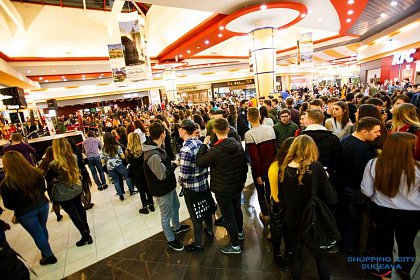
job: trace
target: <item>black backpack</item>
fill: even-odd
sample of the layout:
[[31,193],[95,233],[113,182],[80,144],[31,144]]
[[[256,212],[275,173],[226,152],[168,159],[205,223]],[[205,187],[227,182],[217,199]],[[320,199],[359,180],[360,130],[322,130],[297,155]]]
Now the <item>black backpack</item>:
[[325,254],[342,239],[334,216],[332,212],[329,208],[317,195],[317,175],[316,168],[313,163],[310,168],[312,171],[312,196],[304,209],[301,222],[300,233],[300,245],[304,245],[310,249],[315,254]]

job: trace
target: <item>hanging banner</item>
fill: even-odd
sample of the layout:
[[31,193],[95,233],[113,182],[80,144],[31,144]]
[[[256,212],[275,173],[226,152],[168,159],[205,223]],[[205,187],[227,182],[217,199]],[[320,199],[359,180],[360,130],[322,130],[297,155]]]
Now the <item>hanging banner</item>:
[[118,22],[120,33],[121,43],[108,45],[109,56],[110,58],[114,81],[116,83],[122,83],[133,82],[142,80],[151,79],[151,74],[150,59],[148,55],[145,21],[144,17],[140,16],[136,11],[132,13],[123,13],[118,15]]
[[306,33],[301,33],[299,34],[298,43],[298,64],[308,64],[313,62],[313,47],[312,32],[308,32]]

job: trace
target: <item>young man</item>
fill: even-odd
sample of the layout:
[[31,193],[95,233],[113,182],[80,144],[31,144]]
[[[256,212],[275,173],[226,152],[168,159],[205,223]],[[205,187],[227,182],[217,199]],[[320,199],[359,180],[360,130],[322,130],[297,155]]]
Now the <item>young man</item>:
[[209,149],[210,136],[206,137],[198,152],[196,165],[203,168],[210,167],[210,188],[215,194],[218,205],[224,218],[224,224],[230,236],[231,244],[224,246],[221,250],[222,253],[229,254],[237,254],[241,253],[241,248],[239,244],[239,239],[244,239],[243,226],[243,217],[241,207],[241,194],[246,180],[248,167],[246,161],[244,151],[240,143],[232,138],[228,138],[228,131],[229,133],[228,122],[224,119],[217,119],[214,130],[219,140]]
[[237,131],[242,140],[244,139],[245,132],[246,133],[249,129],[249,124],[247,120],[247,114],[248,104],[248,100],[245,99],[240,102],[240,107],[238,111],[237,124]]
[[248,108],[248,120],[252,127],[245,135],[245,143],[250,155],[252,174],[256,190],[257,190],[259,203],[260,204],[261,212],[259,216],[262,223],[268,226],[269,220],[269,212],[268,205],[270,197],[270,186],[268,178],[268,170],[276,154],[276,136],[272,127],[267,125],[261,125],[259,121],[260,117],[258,108]]
[[10,141],[11,139],[11,145],[5,146],[3,149],[3,153],[5,153],[8,151],[12,150],[17,151],[23,155],[27,160],[30,164],[34,166],[35,164],[31,156],[31,154],[35,154],[36,152],[35,148],[27,144],[22,141],[23,139],[22,135],[18,133],[13,133],[11,136]]
[[[164,234],[168,242],[168,246],[177,251],[180,251],[184,249],[184,245],[176,240],[175,235],[190,229],[190,225],[181,225],[179,221],[179,208],[180,206],[177,194],[175,189],[177,184],[174,172],[177,165],[173,163],[173,164],[162,146],[164,142],[166,135],[164,127],[161,122],[156,121],[149,126],[149,132],[151,139],[149,145],[144,145],[144,168],[147,185],[149,188],[151,194],[155,197],[160,209],[161,217],[161,222]],[[175,230],[171,229],[170,223],[171,219]]]
[[[278,123],[277,112],[277,107],[276,107],[278,102],[276,102],[276,104],[274,107],[272,104],[274,99],[270,100],[264,100],[264,104],[267,108],[269,112],[268,114],[271,119],[272,119],[274,124]],[[277,98],[276,100],[277,101]]]
[[289,109],[283,109],[279,112],[278,116],[279,115],[280,122],[278,123],[273,127],[275,132],[276,137],[277,147],[279,149],[284,141],[289,137],[294,137],[295,133],[298,128],[297,124],[293,123],[291,120],[291,114]]
[[357,253],[359,246],[361,207],[357,200],[360,192],[360,187],[365,167],[369,160],[376,156],[375,147],[367,145],[366,141],[373,141],[380,136],[381,125],[381,121],[375,118],[369,117],[365,117],[358,120],[356,131],[352,134],[344,138],[341,142],[342,146],[342,150],[339,170],[340,186],[338,190],[339,197],[338,210],[339,219],[338,220],[342,235],[342,244],[343,250],[350,254]]
[[306,128],[302,134],[306,134],[312,138],[317,146],[319,151],[319,160],[322,164],[326,168],[333,186],[337,187],[337,169],[339,164],[341,149],[341,144],[339,138],[330,131],[327,130],[322,124],[324,120],[324,115],[322,111],[314,109],[308,109],[304,118],[304,125]]
[[[201,168],[196,166],[197,155],[199,148],[203,143],[195,137],[196,126],[193,121],[186,119],[180,123],[179,133],[180,137],[184,140],[183,147],[181,148],[179,156],[180,160],[180,168],[179,183],[184,189],[184,198],[193,224],[194,236],[194,242],[184,247],[188,251],[198,251],[203,250],[202,241],[202,234],[203,230],[202,225],[202,219],[197,219],[194,209],[194,194],[198,193],[209,192],[209,187],[207,179],[208,175],[208,171],[207,168]],[[208,213],[205,217],[203,213],[206,228],[204,231],[209,238],[214,239],[212,218],[212,214]]]
[[[100,191],[107,188],[108,186],[106,183],[105,175],[103,170],[99,152],[102,148],[102,144],[99,139],[95,137],[95,131],[89,130],[87,134],[87,139],[83,141],[82,145],[87,157],[88,165],[98,189]],[[97,176],[99,172],[99,177]]]
[[289,109],[291,116],[291,120],[296,124],[300,123],[299,122],[299,111],[294,108],[293,107],[294,101],[293,97],[288,97],[285,102],[286,104],[287,109]]

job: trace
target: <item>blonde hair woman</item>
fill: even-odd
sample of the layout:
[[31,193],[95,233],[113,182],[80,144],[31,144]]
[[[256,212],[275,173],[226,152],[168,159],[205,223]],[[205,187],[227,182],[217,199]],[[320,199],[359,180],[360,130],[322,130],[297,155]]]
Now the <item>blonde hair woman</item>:
[[86,244],[92,244],[93,242],[90,232],[85,210],[82,205],[81,200],[82,187],[80,175],[77,163],[77,156],[74,154],[70,144],[66,138],[59,138],[53,140],[52,144],[54,159],[49,165],[49,169],[46,175],[46,179],[52,184],[52,196],[54,201],[58,202],[71,219],[74,224],[77,228],[82,236],[81,240],[77,241],[75,246],[82,246]]
[[143,148],[140,137],[138,133],[133,132],[128,135],[128,141],[126,153],[126,157],[130,165],[128,170],[129,176],[139,192],[142,203],[142,207],[139,211],[139,213],[144,214],[148,214],[150,209],[154,213],[155,209],[153,201],[153,198],[147,186],[143,166],[144,159],[143,152]]
[[393,112],[392,127],[391,132],[406,132],[411,133],[417,136],[417,139],[415,147],[414,156],[415,160],[420,160],[420,122],[418,118],[415,106],[410,103],[404,103],[395,108]]
[[[280,200],[285,202],[284,203],[286,225],[288,230],[289,243],[292,254],[290,265],[291,273],[293,279],[301,279],[301,272],[303,264],[303,247],[299,246],[299,242],[301,219],[305,207],[311,198],[313,177],[315,175],[317,184],[316,188],[318,197],[328,204],[335,204],[337,196],[330,183],[327,175],[321,163],[318,162],[318,150],[315,143],[312,138],[306,135],[302,135],[295,138],[280,168],[280,192],[284,197]],[[330,270],[327,256],[322,255],[315,255],[318,272],[320,279],[330,279]]]

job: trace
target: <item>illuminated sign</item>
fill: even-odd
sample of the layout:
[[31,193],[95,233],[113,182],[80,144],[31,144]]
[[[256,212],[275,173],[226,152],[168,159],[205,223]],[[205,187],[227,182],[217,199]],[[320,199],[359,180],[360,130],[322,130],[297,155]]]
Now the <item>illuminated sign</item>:
[[414,59],[412,56],[415,52],[416,54],[416,49],[408,49],[410,50],[395,53],[393,58],[392,65],[399,65],[405,63],[403,62],[407,62],[410,63],[414,61]]

